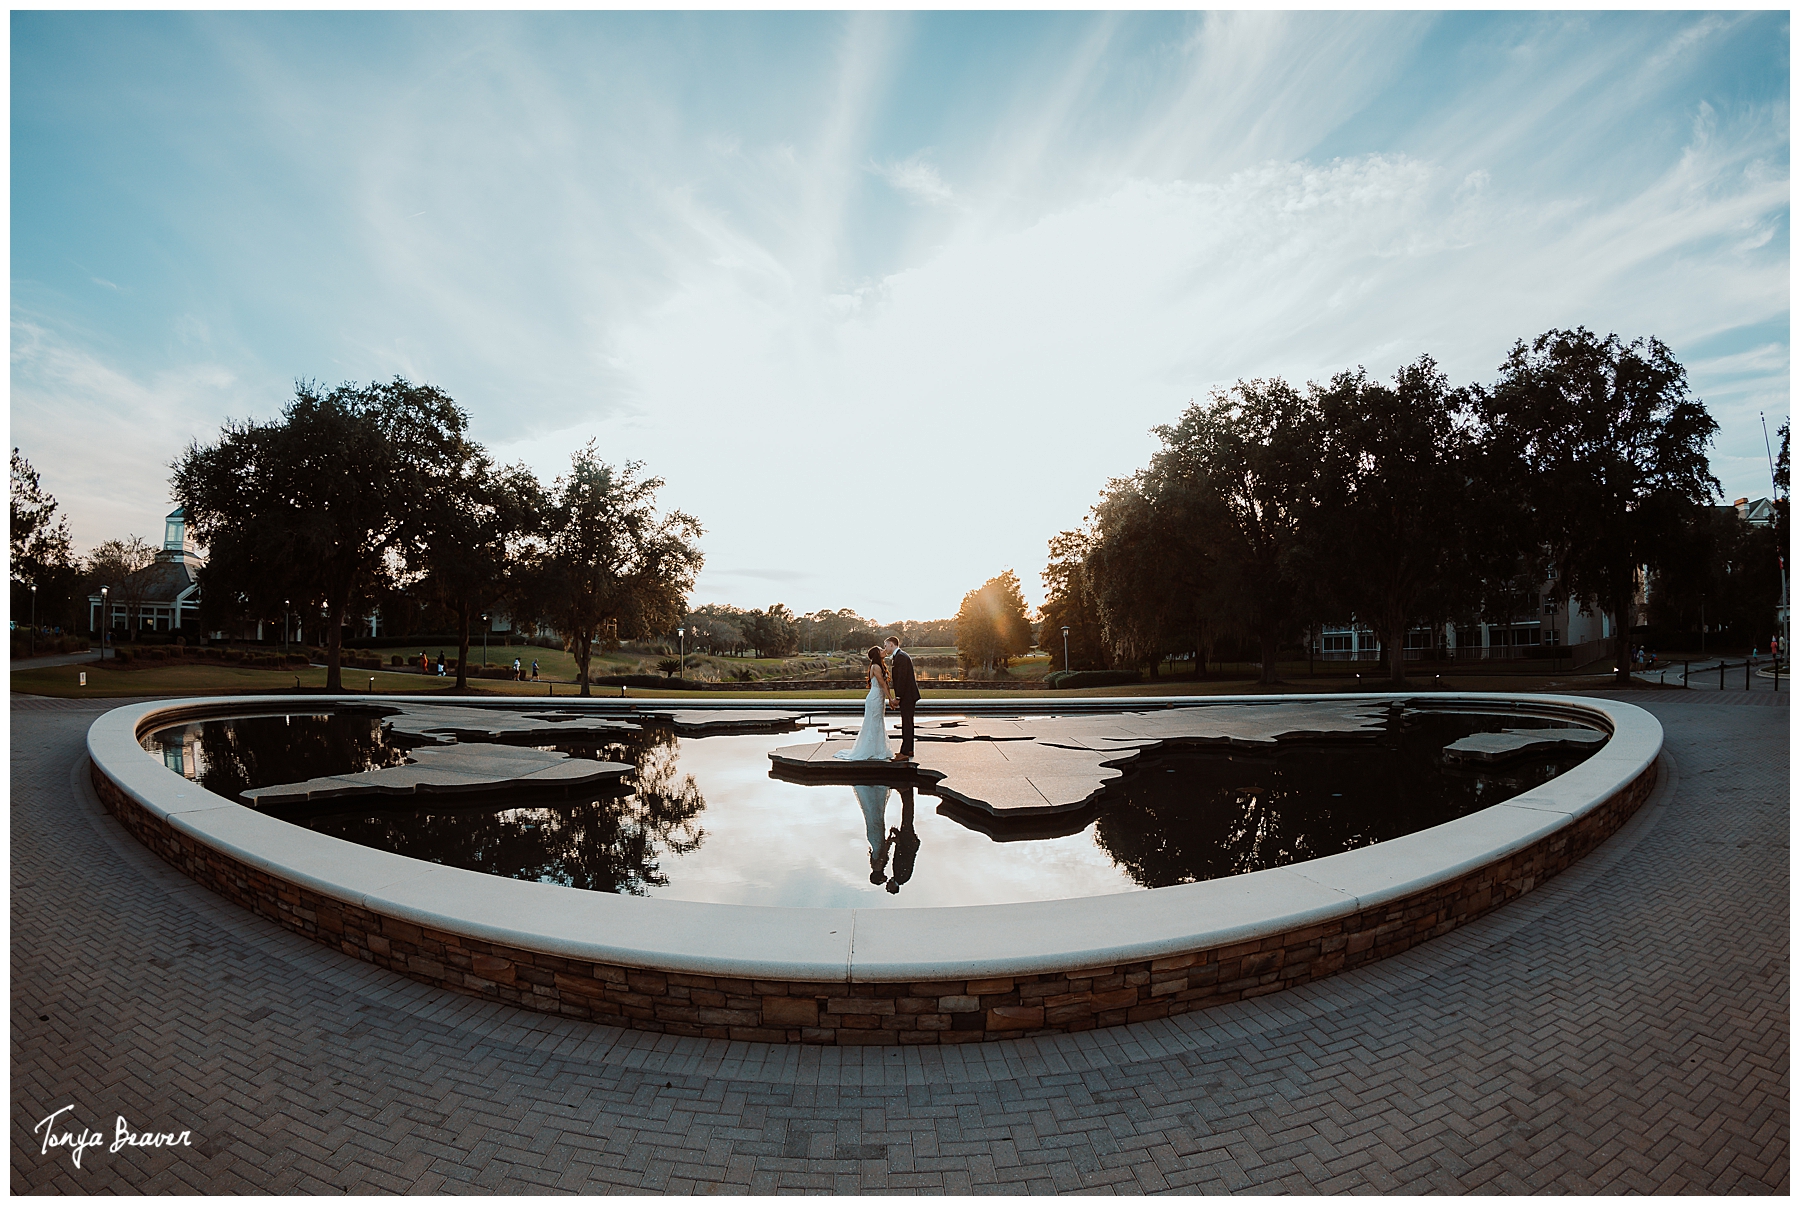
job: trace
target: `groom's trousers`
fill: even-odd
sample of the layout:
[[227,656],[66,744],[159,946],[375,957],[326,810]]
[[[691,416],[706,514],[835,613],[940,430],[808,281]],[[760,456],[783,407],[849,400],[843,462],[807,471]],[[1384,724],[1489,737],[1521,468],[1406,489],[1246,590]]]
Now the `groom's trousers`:
[[911,758],[914,753],[915,740],[914,717],[917,700],[899,699],[897,703],[901,719],[901,742],[899,752],[902,756]]

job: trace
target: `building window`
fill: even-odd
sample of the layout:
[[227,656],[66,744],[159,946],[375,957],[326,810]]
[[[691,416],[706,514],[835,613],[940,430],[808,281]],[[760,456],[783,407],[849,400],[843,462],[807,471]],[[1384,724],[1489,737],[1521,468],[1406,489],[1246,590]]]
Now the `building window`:
[[1352,647],[1350,633],[1335,633],[1322,635],[1322,649],[1327,652],[1348,652]]

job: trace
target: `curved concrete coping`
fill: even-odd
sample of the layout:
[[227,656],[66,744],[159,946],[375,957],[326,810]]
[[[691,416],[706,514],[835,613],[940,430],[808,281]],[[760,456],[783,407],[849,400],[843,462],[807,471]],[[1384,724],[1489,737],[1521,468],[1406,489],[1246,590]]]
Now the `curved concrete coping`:
[[[1300,930],[1414,894],[1506,857],[1570,825],[1633,783],[1659,756],[1663,730],[1653,715],[1626,703],[1545,695],[1495,696],[1434,693],[1358,697],[1557,714],[1599,726],[1612,734],[1608,744],[1570,772],[1512,799],[1427,830],[1301,864],[1187,885],[1105,896],[1000,905],[854,910],[721,905],[622,896],[510,879],[415,860],[315,833],[218,797],[163,767],[139,745],[140,733],[179,722],[283,707],[314,710],[339,702],[369,702],[365,696],[166,701],[118,708],[91,726],[87,749],[96,767],[141,807],[206,846],[293,884],[421,927],[570,959],[699,975],[769,980],[882,983],[1034,974],[1148,960]],[[1123,699],[1118,709],[1271,701],[1267,696],[1196,700]],[[957,710],[1013,710],[1005,700],[965,700]],[[785,700],[782,711],[805,710]]]

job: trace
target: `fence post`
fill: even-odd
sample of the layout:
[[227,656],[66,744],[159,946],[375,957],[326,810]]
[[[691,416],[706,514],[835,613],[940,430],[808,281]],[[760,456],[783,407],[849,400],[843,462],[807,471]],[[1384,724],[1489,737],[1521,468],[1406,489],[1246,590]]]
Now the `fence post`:
[[1722,692],[1725,688],[1725,662],[1721,656],[1719,668],[1719,688]]

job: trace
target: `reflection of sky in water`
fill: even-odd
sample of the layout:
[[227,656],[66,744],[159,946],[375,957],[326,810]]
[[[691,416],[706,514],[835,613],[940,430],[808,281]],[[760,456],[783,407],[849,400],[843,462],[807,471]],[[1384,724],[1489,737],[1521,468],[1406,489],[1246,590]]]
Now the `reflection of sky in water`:
[[[1133,891],[1140,888],[1095,845],[1092,828],[1063,839],[999,843],[936,813],[937,798],[915,791],[914,825],[919,843],[913,874],[896,895],[870,882],[870,851],[865,815],[855,788],[845,785],[800,785],[769,778],[767,751],[811,739],[810,733],[681,739],[681,769],[694,777],[709,804],[701,819],[707,835],[699,850],[664,864],[672,884],[655,892],[656,897],[700,901],[819,907],[938,906],[997,903]],[[901,826],[901,792],[887,789],[884,824],[891,829]]]
[[[694,901],[814,907],[952,906],[1102,895],[1286,865],[1377,842],[1464,815],[1554,777],[1586,757],[1589,750],[1527,757],[1493,767],[1445,766],[1441,748],[1466,733],[1514,727],[1562,727],[1560,722],[1511,715],[1465,715],[1424,710],[1393,721],[1377,743],[1302,745],[1275,756],[1171,751],[1114,782],[1089,826],[1072,836],[998,842],[938,812],[938,799],[914,788],[911,829],[904,824],[906,791],[879,786],[805,785],[771,777],[768,751],[817,739],[819,730],[683,739],[663,729],[609,744],[565,746],[583,756],[622,759],[636,765],[622,791],[575,795],[511,792],[485,798],[458,795],[348,799],[270,810],[271,815],[364,845],[490,873]],[[277,716],[197,722],[146,735],[142,744],[166,766],[229,798],[248,788],[401,763],[407,754],[368,716]],[[872,879],[871,843],[884,846]],[[834,718],[834,728],[854,728],[855,718]]]

